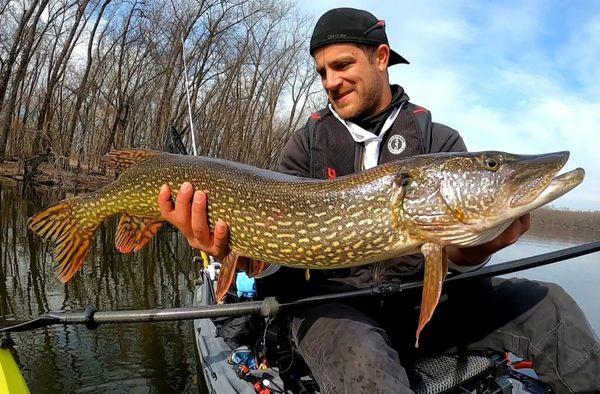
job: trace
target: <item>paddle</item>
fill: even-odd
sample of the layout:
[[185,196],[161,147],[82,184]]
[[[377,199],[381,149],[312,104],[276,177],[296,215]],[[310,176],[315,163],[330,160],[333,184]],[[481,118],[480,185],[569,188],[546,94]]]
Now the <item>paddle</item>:
[[[91,330],[104,323],[128,323],[188,320],[204,318],[225,317],[255,314],[260,314],[264,316],[274,316],[281,310],[322,302],[365,296],[394,294],[410,289],[422,287],[422,281],[413,282],[391,282],[378,284],[364,289],[309,297],[280,304],[275,298],[269,297],[262,301],[251,301],[241,303],[196,307],[137,310],[107,311],[98,311],[92,306],[87,306],[83,312],[68,312],[60,311],[50,312],[28,321],[5,321],[1,323],[0,332],[21,332],[58,324],[83,324]],[[545,265],[600,251],[600,240],[589,243],[543,254],[484,267],[478,270],[466,273],[449,275],[445,282],[451,282],[468,279],[489,277],[506,274]]]

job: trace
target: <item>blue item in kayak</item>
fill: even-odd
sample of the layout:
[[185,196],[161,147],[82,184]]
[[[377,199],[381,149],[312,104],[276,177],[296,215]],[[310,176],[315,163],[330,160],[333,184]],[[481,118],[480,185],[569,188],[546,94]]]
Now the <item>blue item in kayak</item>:
[[249,369],[254,370],[258,369],[258,365],[254,354],[252,350],[250,350],[247,346],[243,345],[233,350],[230,354],[228,358],[228,363],[236,365],[246,365]]
[[238,298],[244,297],[247,298],[252,298],[256,293],[256,288],[255,279],[247,276],[245,272],[239,272],[236,278],[236,282],[237,294]]

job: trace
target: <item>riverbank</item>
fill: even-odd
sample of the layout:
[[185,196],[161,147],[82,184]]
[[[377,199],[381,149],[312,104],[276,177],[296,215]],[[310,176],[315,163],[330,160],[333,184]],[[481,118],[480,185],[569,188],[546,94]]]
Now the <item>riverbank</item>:
[[[96,173],[87,174],[82,172],[60,170],[50,163],[43,163],[38,166],[36,175],[32,183],[38,185],[54,186],[72,190],[88,191],[97,189],[111,182],[114,178],[113,176]],[[23,181],[24,175],[23,163],[16,161],[6,161],[0,164],[0,182],[7,185],[16,186]]]

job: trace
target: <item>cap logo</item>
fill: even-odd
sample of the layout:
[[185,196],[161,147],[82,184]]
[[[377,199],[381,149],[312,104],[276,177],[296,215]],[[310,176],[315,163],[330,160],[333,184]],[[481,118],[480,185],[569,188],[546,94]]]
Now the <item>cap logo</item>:
[[363,33],[363,37],[367,35],[374,30],[380,28],[385,28],[385,21],[383,20],[379,20],[372,26]]
[[347,35],[342,33],[335,33],[337,34],[333,34],[327,35],[327,39],[329,40],[338,39],[343,39],[347,37]]
[[393,135],[388,141],[387,147],[391,154],[397,155],[401,153],[405,150],[406,146],[406,142],[402,135]]

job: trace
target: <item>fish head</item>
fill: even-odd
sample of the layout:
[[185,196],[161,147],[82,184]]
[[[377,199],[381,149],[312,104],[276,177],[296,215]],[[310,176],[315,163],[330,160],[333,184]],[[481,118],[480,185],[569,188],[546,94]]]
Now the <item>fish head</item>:
[[569,152],[559,152],[535,155],[518,155],[494,151],[432,155],[420,165],[402,171],[396,176],[397,192],[401,191],[402,198],[396,198],[396,212],[413,224],[432,241],[459,246],[471,246],[491,240],[507,227],[514,219],[563,195],[581,183],[584,177],[584,170],[579,168],[561,175],[556,175],[568,160]]

